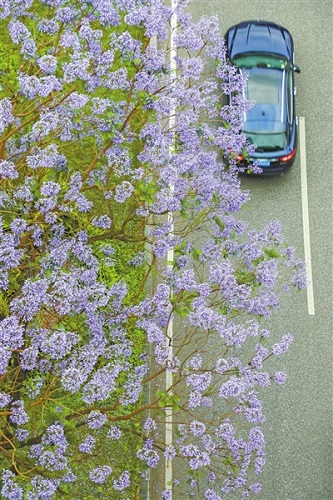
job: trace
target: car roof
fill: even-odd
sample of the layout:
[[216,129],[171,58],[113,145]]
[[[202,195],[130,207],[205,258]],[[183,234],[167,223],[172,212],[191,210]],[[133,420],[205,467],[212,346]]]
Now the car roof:
[[227,31],[226,35],[228,54],[229,58],[233,60],[235,56],[244,53],[253,53],[258,52],[276,54],[280,55],[292,61],[293,57],[293,40],[288,30],[277,24],[266,21],[245,21],[233,26]]

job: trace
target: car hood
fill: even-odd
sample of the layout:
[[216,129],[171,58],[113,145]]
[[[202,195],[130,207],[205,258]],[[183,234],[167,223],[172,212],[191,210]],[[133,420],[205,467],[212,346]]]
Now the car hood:
[[282,55],[289,60],[293,60],[293,43],[290,33],[284,28],[276,24],[264,21],[245,21],[229,29],[226,35],[228,51],[228,55],[231,60],[236,56],[243,53],[259,52],[264,52]]

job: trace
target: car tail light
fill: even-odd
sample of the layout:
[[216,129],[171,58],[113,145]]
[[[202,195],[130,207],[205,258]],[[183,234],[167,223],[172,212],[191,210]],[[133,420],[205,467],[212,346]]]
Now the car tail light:
[[286,162],[292,159],[296,153],[296,148],[294,148],[292,152],[287,155],[283,156],[282,156],[278,159],[282,162]]

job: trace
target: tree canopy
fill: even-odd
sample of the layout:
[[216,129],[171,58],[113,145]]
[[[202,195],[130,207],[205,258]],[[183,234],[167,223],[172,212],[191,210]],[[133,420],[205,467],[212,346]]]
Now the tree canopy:
[[[279,340],[259,323],[278,307],[277,289],[305,286],[303,265],[284,242],[279,223],[273,222],[259,232],[247,228],[238,215],[250,195],[241,189],[236,156],[252,150],[241,131],[242,113],[252,105],[241,96],[245,78],[226,60],[225,47],[216,18],[203,18],[194,23],[180,0],[174,11],[161,0],[3,0],[0,9],[1,56],[0,63],[0,391],[2,498],[9,500],[67,498],[139,498],[140,480],[148,469],[173,461],[186,463],[186,474],[181,473],[157,496],[166,500],[186,488],[208,500],[216,500],[238,488],[244,497],[261,489],[256,479],[264,464],[263,414],[259,390],[286,380],[284,372],[269,373],[263,361],[285,352],[293,338],[288,332]],[[167,444],[162,431],[168,410],[174,410],[174,439]],[[170,63],[170,35],[179,50]],[[172,376],[168,387],[160,385],[165,372]],[[177,15],[177,28],[169,22]]]

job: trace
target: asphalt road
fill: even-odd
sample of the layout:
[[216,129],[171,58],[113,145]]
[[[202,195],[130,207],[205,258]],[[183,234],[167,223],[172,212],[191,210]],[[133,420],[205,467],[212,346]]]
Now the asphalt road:
[[[267,464],[262,478],[263,491],[256,497],[261,500],[333,500],[332,470],[332,257],[332,110],[332,0],[194,0],[190,8],[195,19],[202,15],[219,15],[222,34],[232,25],[246,19],[265,19],[282,24],[292,32],[295,45],[295,63],[301,67],[301,75],[296,75],[297,97],[297,116],[304,117],[305,127],[309,231],[311,250],[314,314],[309,314],[307,294],[303,293],[282,298],[280,311],[270,320],[269,327],[280,333],[292,331],[296,340],[287,355],[279,360],[279,367],[288,373],[288,383],[283,387],[276,387],[264,396],[263,401],[267,420],[264,425],[267,444]],[[261,227],[271,220],[281,220],[286,241],[295,247],[300,258],[304,258],[304,240],[303,213],[300,154],[290,172],[275,178],[244,178],[243,187],[251,191],[252,198],[243,217],[256,227]]]

